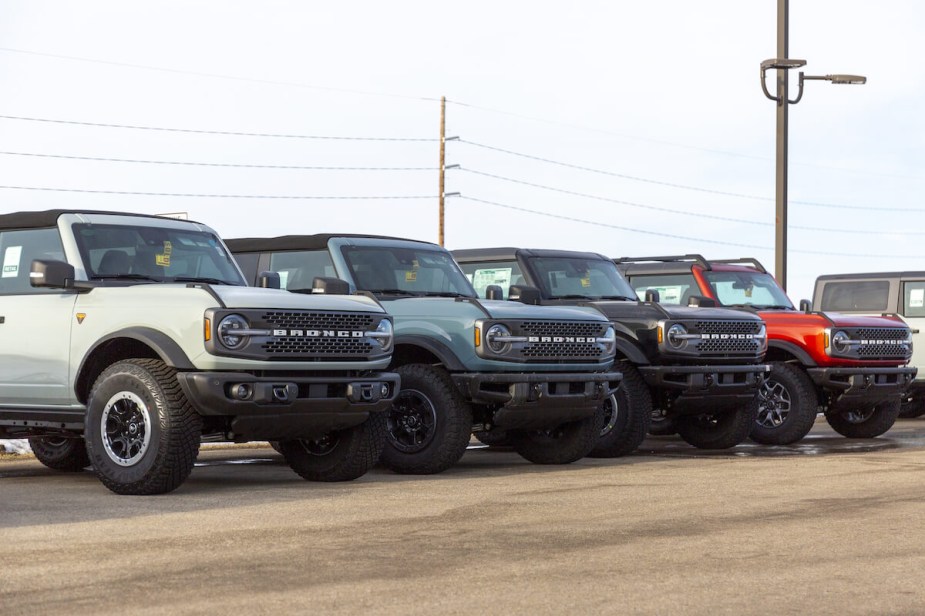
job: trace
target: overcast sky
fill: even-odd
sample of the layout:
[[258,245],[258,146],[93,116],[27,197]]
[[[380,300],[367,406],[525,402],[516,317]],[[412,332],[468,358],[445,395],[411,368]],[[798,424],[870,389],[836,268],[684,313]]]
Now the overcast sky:
[[[0,188],[0,211],[85,208],[153,213],[185,212],[230,237],[327,232],[370,232],[436,241],[439,96],[447,96],[447,146],[447,187],[447,219],[446,244],[450,248],[502,245],[593,250],[616,257],[697,252],[715,258],[754,256],[773,267],[775,107],[759,90],[759,63],[776,55],[776,0],[541,2],[377,2],[0,0],[0,116],[203,131],[182,133],[0,118],[0,186],[181,194],[201,196],[128,195]],[[864,87],[808,82],[802,102],[790,108],[790,297],[810,297],[813,279],[821,273],[925,268],[919,248],[925,235],[922,206],[925,78],[925,4],[911,0],[859,1],[791,0],[790,57],[807,59],[806,74],[855,73],[869,77]],[[82,160],[48,155],[266,168]],[[288,135],[281,137],[216,134],[207,131]],[[307,136],[403,139],[311,139]]]

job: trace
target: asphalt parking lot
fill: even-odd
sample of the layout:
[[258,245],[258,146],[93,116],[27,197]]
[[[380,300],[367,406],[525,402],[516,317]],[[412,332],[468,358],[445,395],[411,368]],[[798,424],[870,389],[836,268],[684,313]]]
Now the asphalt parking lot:
[[119,497],[108,492],[89,471],[70,476],[49,471],[33,460],[0,459],[0,613],[214,613],[220,609],[246,613],[540,613],[748,614],[752,613],[911,614],[925,611],[922,571],[925,561],[925,420],[901,420],[886,437],[866,442],[840,438],[820,420],[807,440],[793,447],[741,446],[726,452],[699,452],[672,437],[649,439],[638,454],[618,460],[586,459],[566,467],[535,467],[508,451],[471,449],[456,468],[437,476],[408,477],[377,470],[350,484],[310,484],[298,478],[269,447],[204,450],[190,479],[175,493],[156,497]]

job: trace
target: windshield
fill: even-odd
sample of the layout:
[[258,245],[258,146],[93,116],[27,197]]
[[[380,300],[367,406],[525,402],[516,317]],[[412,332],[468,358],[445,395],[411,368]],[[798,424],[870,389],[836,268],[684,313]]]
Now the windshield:
[[710,285],[720,303],[729,306],[749,305],[758,308],[793,308],[792,304],[784,292],[769,274],[756,271],[704,271],[703,274]]
[[73,224],[73,232],[90,280],[118,279],[163,282],[203,282],[244,286],[244,282],[230,255],[220,240],[213,233],[186,229],[123,225]]
[[475,297],[474,290],[449,253],[433,249],[372,246],[343,246],[343,252],[346,263],[358,289],[381,294],[403,294],[417,296],[456,296]]
[[632,288],[620,274],[613,262],[600,259],[586,259],[575,257],[532,257],[530,262],[538,277],[537,281],[544,296],[551,299],[562,298],[613,299],[627,299],[636,300],[636,296]]

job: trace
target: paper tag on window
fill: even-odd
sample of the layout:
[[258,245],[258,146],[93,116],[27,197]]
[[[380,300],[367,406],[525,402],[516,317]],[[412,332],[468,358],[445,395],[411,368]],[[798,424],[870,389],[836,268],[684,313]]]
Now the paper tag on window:
[[14,278],[18,276],[20,259],[21,259],[22,246],[9,246],[4,253],[2,272],[2,278]]
[[591,285],[590,276],[588,277],[584,277],[580,279],[581,286],[585,288],[590,287]]
[[414,271],[406,271],[405,274],[405,281],[408,282],[415,282],[417,277],[417,273]]

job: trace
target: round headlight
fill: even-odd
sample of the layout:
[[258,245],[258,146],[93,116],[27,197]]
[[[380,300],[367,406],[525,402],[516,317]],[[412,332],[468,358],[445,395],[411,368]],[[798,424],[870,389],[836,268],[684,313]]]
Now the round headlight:
[[393,326],[391,321],[387,318],[381,320],[375,331],[376,335],[375,339],[379,344],[384,352],[391,349],[393,342]]
[[839,330],[832,335],[831,341],[834,350],[840,353],[848,352],[849,346],[847,344],[851,337],[844,331]]
[[687,334],[687,329],[682,324],[676,323],[667,329],[667,339],[670,346],[679,349],[686,345],[686,340],[680,337]]
[[245,318],[237,314],[233,314],[227,316],[220,321],[218,328],[217,337],[224,346],[230,349],[234,349],[242,347],[248,337],[244,335],[234,333],[238,330],[244,330],[249,328],[249,325]]
[[605,353],[609,354],[615,351],[616,343],[616,337],[615,330],[613,326],[609,326],[603,337],[598,340],[603,344],[603,349]]
[[497,354],[502,354],[508,352],[511,347],[509,342],[496,340],[499,337],[507,337],[511,335],[510,330],[505,326],[501,324],[494,324],[486,332],[485,336],[486,344],[491,351]]

